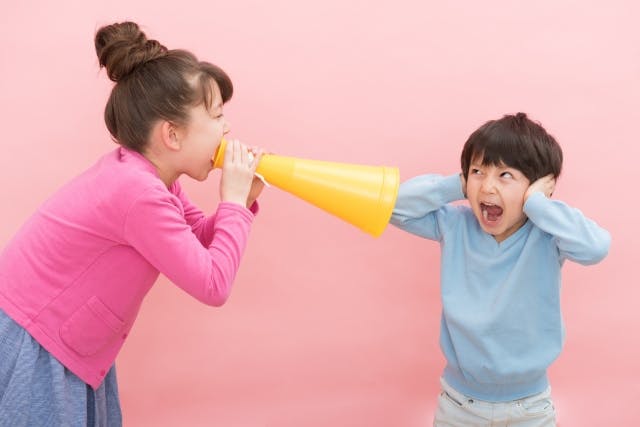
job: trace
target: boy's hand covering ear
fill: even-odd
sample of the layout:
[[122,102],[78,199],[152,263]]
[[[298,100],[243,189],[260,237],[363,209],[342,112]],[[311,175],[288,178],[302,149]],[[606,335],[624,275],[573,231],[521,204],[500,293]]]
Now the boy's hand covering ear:
[[542,192],[548,199],[552,195],[555,188],[556,181],[553,175],[551,174],[540,178],[531,184],[525,193],[525,202],[530,195],[537,191]]

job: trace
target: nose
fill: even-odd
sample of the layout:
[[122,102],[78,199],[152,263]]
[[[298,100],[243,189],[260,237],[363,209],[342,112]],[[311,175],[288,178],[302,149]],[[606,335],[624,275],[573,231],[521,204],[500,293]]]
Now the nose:
[[481,188],[482,191],[486,193],[494,193],[496,189],[495,183],[495,179],[491,176],[487,174],[482,181]]

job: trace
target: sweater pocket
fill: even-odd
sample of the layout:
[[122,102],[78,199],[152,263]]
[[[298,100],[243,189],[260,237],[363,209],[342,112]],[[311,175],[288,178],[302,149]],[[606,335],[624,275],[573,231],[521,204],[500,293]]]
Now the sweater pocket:
[[88,301],[75,312],[71,316],[60,328],[60,335],[65,344],[82,356],[90,356],[96,353],[116,338],[124,326],[124,322],[117,317],[97,296],[92,296]]

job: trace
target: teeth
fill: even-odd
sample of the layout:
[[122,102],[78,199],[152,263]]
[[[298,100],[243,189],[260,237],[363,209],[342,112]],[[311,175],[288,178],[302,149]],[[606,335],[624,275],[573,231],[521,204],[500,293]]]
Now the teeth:
[[488,220],[488,214],[487,210],[482,210],[482,214],[485,221]]

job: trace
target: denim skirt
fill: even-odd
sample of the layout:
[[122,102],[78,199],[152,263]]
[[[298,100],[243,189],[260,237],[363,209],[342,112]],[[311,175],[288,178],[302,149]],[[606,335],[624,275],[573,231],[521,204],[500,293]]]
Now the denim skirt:
[[96,391],[66,368],[36,341],[31,336],[28,332],[0,310],[0,426],[33,427],[43,426],[96,427],[122,427],[122,419],[114,364],[99,387]]

